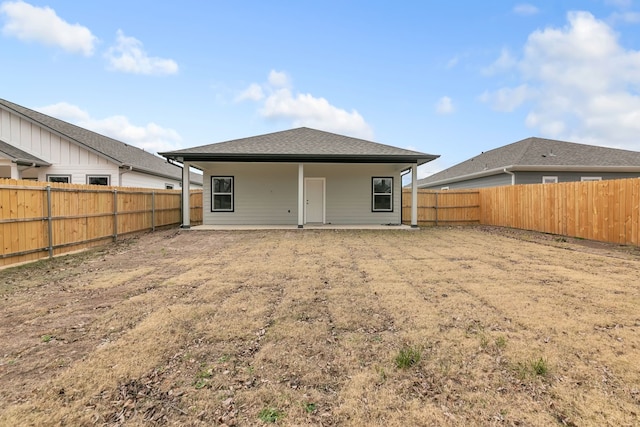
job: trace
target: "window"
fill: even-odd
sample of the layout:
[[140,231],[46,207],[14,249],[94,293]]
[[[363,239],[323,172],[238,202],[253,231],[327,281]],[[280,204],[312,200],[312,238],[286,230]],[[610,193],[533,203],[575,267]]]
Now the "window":
[[542,179],[542,183],[545,184],[558,183],[558,177],[556,176],[543,176]]
[[448,186],[443,186],[445,187],[441,187],[441,191],[445,191],[450,189],[450,187]]
[[47,180],[48,182],[57,183],[70,183],[71,181],[71,176],[69,175],[47,175]]
[[212,201],[211,212],[234,212],[234,177],[227,176],[225,177],[212,177],[211,180]]
[[110,185],[110,176],[106,175],[107,176],[99,175],[88,175],[87,178],[87,184],[92,185],[101,185],[106,186]]
[[393,177],[372,177],[372,212],[389,212],[393,211]]
[[170,190],[174,189],[174,185],[173,184],[169,184],[165,183],[165,189]]
[[582,178],[581,176],[581,181],[601,181],[602,179],[601,177],[591,176],[583,176]]

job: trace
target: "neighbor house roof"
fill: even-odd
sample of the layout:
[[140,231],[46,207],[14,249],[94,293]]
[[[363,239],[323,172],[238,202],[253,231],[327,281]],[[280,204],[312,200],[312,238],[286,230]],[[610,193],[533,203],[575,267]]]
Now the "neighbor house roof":
[[526,171],[616,171],[623,172],[640,171],[640,152],[533,137],[526,139],[485,152],[428,177],[417,181],[420,187],[443,184],[498,174],[507,172]]
[[270,161],[313,162],[390,163],[425,163],[440,156],[395,147],[365,140],[313,129],[302,127],[299,128],[239,139],[159,154],[174,159],[188,161],[249,161],[266,162]]
[[25,165],[50,166],[51,164],[43,160],[7,143],[1,140],[0,141],[0,155],[9,159],[13,162],[18,164]]
[[[102,157],[106,158],[122,167],[130,167],[134,170],[158,176],[167,177],[180,180],[182,175],[181,168],[168,162],[160,157],[136,147],[69,123],[5,100],[0,99],[0,107],[10,111],[55,133],[80,145]],[[192,174],[191,180],[201,184],[201,175]]]

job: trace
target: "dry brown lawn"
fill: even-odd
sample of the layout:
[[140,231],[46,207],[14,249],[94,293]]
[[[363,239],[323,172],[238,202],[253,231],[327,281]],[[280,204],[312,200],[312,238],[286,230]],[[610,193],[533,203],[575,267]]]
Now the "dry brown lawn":
[[[76,255],[0,271],[0,425],[258,425],[275,421],[277,425],[364,425],[407,426],[411,425],[632,426],[640,423],[640,251],[523,232],[482,228],[441,228],[416,231],[278,231],[208,232],[165,230]],[[397,367],[400,351],[409,349],[421,356],[406,368]]]

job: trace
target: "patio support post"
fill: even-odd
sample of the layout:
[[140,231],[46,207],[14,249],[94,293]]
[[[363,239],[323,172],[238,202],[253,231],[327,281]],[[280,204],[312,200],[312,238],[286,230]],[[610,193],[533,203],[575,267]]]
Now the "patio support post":
[[188,229],[190,228],[190,164],[187,162],[183,162],[182,181],[182,223],[181,228]]
[[417,210],[418,206],[417,193],[418,195],[417,188],[417,163],[412,165],[411,169],[412,175],[412,193],[411,216],[411,228],[418,228],[417,221]]
[[299,163],[298,168],[298,221],[297,219],[298,228],[303,228],[304,220],[304,167],[303,163]]

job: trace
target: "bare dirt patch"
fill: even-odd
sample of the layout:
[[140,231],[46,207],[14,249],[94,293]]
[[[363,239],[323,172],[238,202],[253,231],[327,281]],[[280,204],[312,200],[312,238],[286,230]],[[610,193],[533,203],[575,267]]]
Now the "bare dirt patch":
[[[418,231],[250,231],[206,232],[166,230],[87,252],[0,271],[0,425],[250,425],[276,423],[280,425],[638,425],[640,421],[640,253],[634,248],[604,245],[529,232],[478,227],[425,229]],[[413,356],[405,365],[398,362],[407,348]]]

